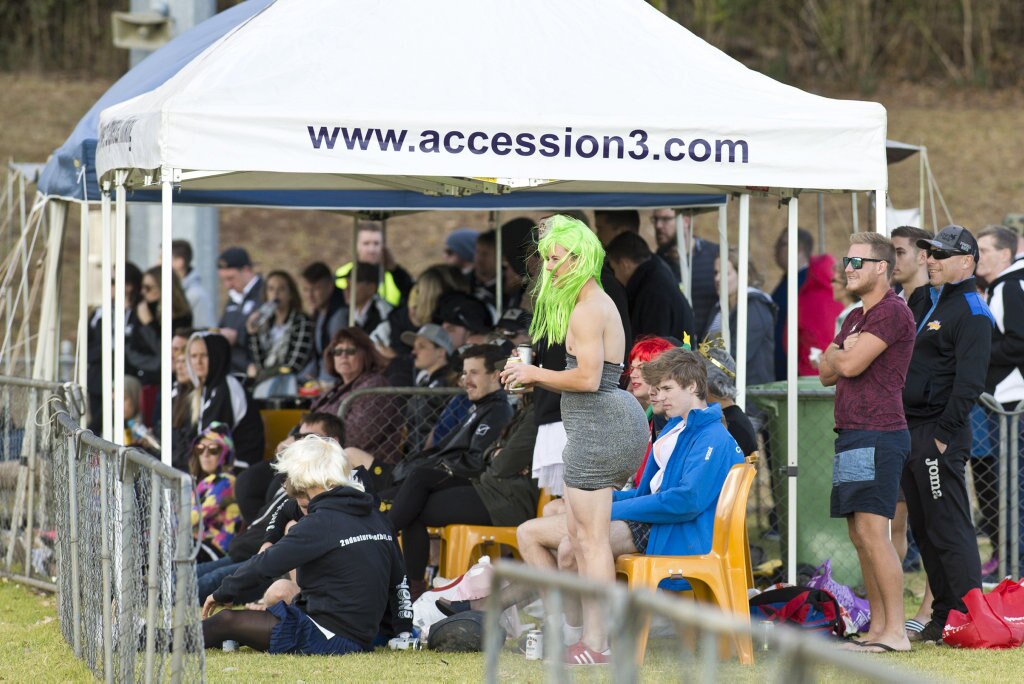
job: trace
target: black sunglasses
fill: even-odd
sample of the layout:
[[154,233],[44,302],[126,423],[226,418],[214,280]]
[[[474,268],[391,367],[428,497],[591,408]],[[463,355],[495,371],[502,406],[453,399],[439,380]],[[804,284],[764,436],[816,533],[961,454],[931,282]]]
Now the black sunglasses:
[[341,346],[333,348],[332,353],[333,357],[349,356],[353,356],[358,355],[359,349],[355,347],[339,347]]
[[965,256],[967,255],[960,252],[940,249],[930,249],[926,252],[928,257],[938,260],[944,260],[956,256]]
[[874,258],[856,257],[843,257],[843,265],[844,269],[850,265],[855,270],[860,270],[863,266],[865,262],[887,262],[887,260]]

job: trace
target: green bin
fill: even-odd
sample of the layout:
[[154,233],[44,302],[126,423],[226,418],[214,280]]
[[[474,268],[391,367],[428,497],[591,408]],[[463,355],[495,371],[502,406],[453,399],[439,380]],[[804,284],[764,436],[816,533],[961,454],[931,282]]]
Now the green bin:
[[[801,377],[798,381],[798,460],[797,483],[796,558],[798,564],[805,563],[817,566],[830,558],[833,577],[839,582],[855,587],[863,584],[858,556],[849,536],[846,520],[830,518],[830,501],[835,439],[834,424],[834,388],[823,387],[818,377]],[[788,446],[786,381],[749,387],[748,399],[765,410],[771,440],[774,492],[782,542],[782,560],[788,559]]]

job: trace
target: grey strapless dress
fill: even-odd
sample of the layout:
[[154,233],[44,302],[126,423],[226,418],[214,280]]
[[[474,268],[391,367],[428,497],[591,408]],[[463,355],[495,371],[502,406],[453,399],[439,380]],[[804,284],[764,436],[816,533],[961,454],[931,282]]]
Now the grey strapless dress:
[[[618,387],[622,366],[606,362],[603,366],[601,382],[597,392],[562,392],[561,397],[561,414],[567,436],[567,443],[563,453],[565,486],[587,490],[594,490],[609,487],[621,487],[639,466],[646,450],[650,435],[645,412],[635,397]],[[566,369],[577,368],[577,362],[574,356],[566,354]]]

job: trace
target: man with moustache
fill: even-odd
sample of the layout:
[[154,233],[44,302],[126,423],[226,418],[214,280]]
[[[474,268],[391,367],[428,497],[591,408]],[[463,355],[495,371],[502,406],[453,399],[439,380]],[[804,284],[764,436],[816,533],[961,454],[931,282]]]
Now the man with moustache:
[[940,290],[933,304],[918,324],[915,345],[903,395],[904,406],[911,435],[911,453],[902,478],[911,527],[915,531],[934,600],[932,618],[915,640],[939,643],[950,609],[966,611],[962,598],[968,591],[981,585],[980,560],[964,475],[972,441],[969,413],[983,389],[989,366],[994,320],[990,310],[978,292],[974,274],[979,256],[978,243],[968,229],[952,224],[943,228],[933,240],[918,240],[917,245],[926,250],[930,285]]
[[863,307],[851,311],[834,341],[824,352],[819,365],[821,384],[836,387],[835,414],[837,437],[832,483],[831,517],[846,517],[850,536],[859,556],[872,617],[870,630],[850,648],[872,652],[909,651],[911,647],[904,628],[903,580],[901,563],[889,538],[889,522],[894,516],[900,479],[911,445],[902,400],[903,387],[914,344],[914,319],[905,302],[888,287],[896,252],[890,240],[874,232],[853,234],[847,256],[843,259],[848,291],[860,297]]

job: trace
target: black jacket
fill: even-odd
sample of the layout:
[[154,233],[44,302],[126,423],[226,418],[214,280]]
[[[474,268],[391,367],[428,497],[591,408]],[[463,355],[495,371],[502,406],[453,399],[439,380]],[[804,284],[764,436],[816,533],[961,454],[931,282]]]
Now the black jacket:
[[679,289],[678,283],[663,260],[653,257],[637,267],[626,286],[632,333],[635,337],[650,335],[683,339],[685,332],[695,337],[698,333],[692,308]]
[[998,401],[1005,403],[1015,403],[1024,398],[1024,311],[1024,261],[1018,261],[994,279],[987,289],[988,303],[995,319],[992,341],[991,358],[985,385],[986,392],[993,394]]
[[[718,300],[718,292],[714,284],[714,265],[719,253],[719,244],[696,237],[694,244],[691,267],[691,292],[689,300],[693,309],[697,330],[705,330],[709,324],[712,314],[711,309]],[[659,246],[656,253],[669,267],[677,283],[681,283],[681,275],[678,250],[675,243]]]
[[248,561],[223,581],[212,597],[219,603],[231,603],[252,588],[296,568],[296,582],[303,590],[296,602],[318,625],[368,648],[388,616],[393,632],[411,631],[412,609],[402,558],[389,521],[375,508],[373,496],[350,487],[340,486],[319,495],[310,501],[307,514],[281,540]]
[[498,389],[474,404],[467,417],[459,428],[451,432],[438,444],[417,454],[412,454],[397,465],[393,473],[393,482],[400,482],[415,468],[433,468],[447,470],[458,477],[469,478],[475,477],[484,471],[486,464],[484,457],[485,450],[498,439],[502,431],[512,418],[513,409],[504,390]]
[[992,339],[993,319],[988,307],[977,292],[975,278],[971,277],[955,284],[948,284],[943,287],[934,306],[920,322],[903,393],[907,421],[910,426],[936,422],[935,438],[948,445],[953,434],[965,428],[971,408],[984,389],[984,380],[988,369]]

